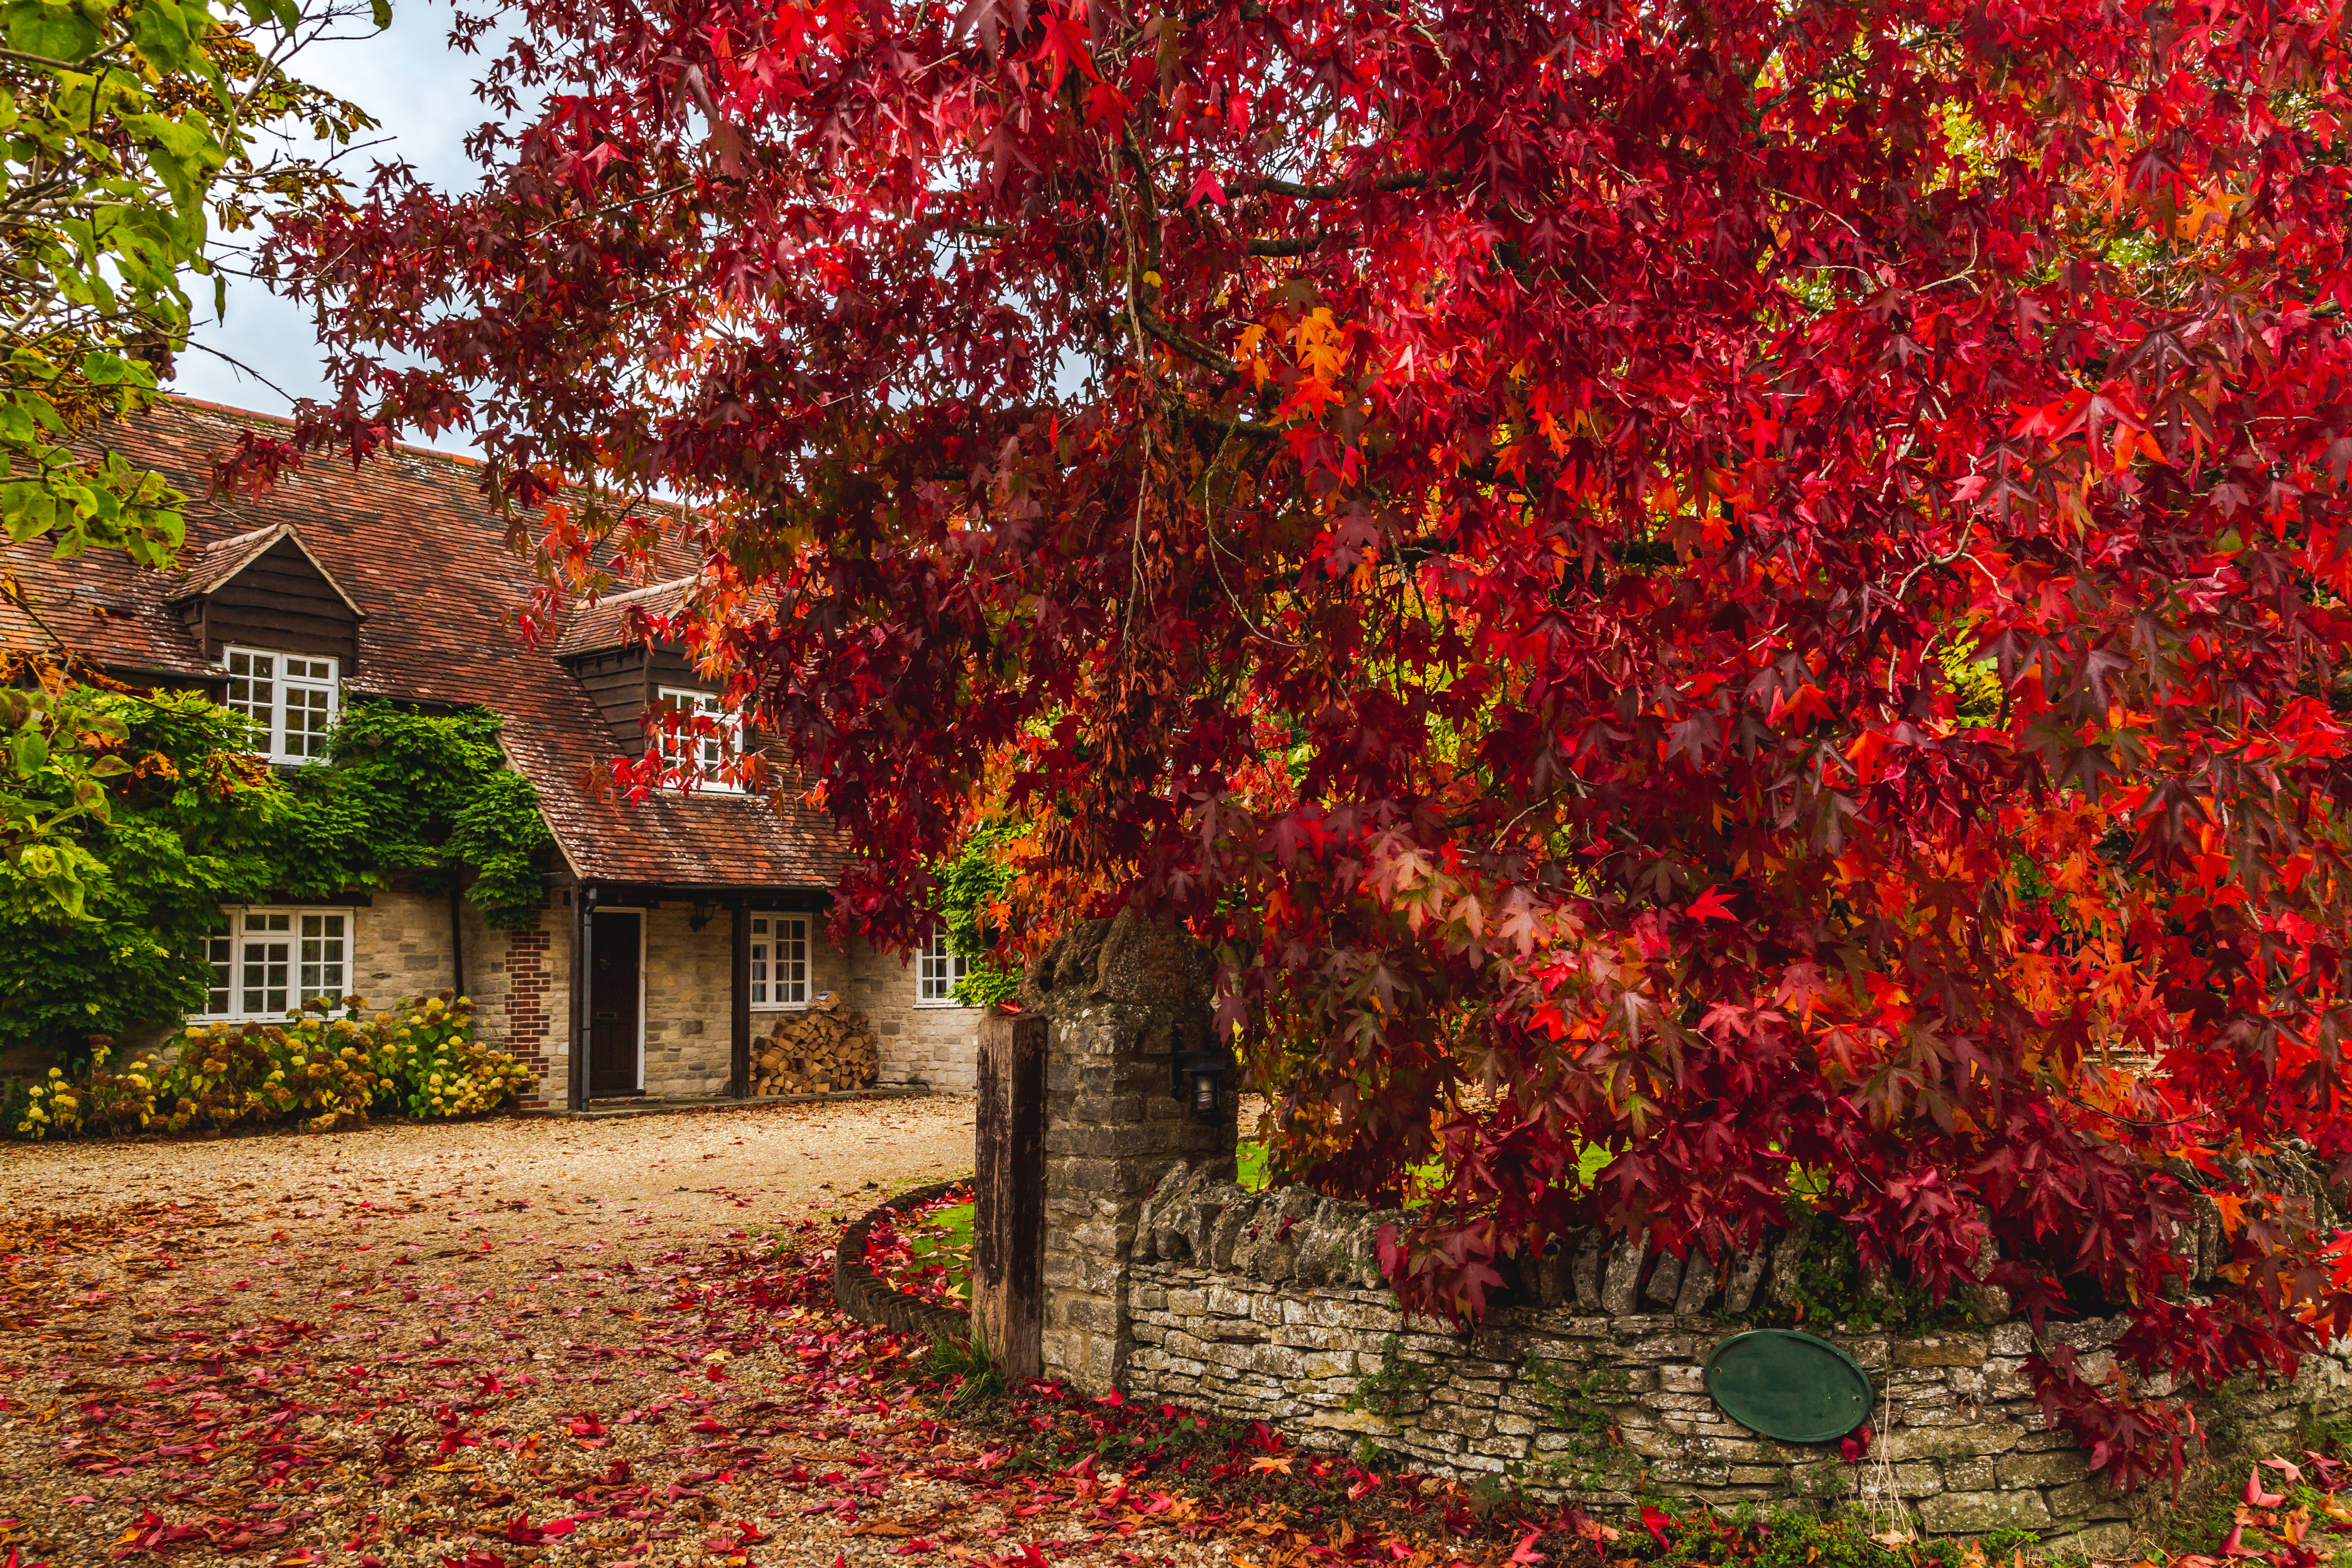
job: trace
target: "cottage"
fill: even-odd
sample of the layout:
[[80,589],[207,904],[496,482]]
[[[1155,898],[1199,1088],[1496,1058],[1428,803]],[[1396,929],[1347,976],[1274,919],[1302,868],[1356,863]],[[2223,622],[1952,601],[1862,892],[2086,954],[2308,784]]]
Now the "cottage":
[[[577,612],[552,641],[527,647],[513,616],[538,584],[479,491],[477,463],[404,446],[360,468],[316,459],[260,498],[206,497],[210,465],[266,416],[176,398],[110,437],[131,460],[163,472],[194,499],[180,574],[146,573],[110,552],[61,562],[28,547],[0,553],[25,602],[0,601],[0,649],[68,649],[128,683],[203,688],[257,723],[274,765],[317,766],[343,703],[361,695],[443,710],[477,704],[500,714],[508,763],[533,783],[557,847],[545,905],[529,931],[492,931],[467,903],[400,889],[333,904],[226,909],[211,946],[210,1018],[278,1017],[314,995],[356,992],[373,1000],[452,988],[475,997],[483,1031],[533,1066],[545,1104],[743,1093],[750,1041],[830,994],[865,1014],[880,1041],[880,1080],[964,1090],[973,1083],[976,1014],[953,999],[962,963],[940,942],[912,960],[829,942],[824,916],[847,847],[831,822],[791,795],[730,789],[718,775],[740,731],[720,707],[719,685],[676,648],[633,638],[631,605],[664,614],[692,590],[691,563],[671,562],[653,582]],[[657,743],[668,711],[710,714],[717,733],[667,742],[695,747],[701,787],[634,801],[592,785],[595,770]]]

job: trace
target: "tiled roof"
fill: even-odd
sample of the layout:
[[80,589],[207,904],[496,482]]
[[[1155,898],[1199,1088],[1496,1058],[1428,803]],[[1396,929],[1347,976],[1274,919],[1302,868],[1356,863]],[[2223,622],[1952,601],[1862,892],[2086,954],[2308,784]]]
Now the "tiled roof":
[[628,591],[604,595],[593,605],[581,607],[572,615],[555,647],[557,657],[563,658],[626,646],[640,640],[631,630],[629,612],[634,609],[647,616],[666,618],[675,616],[684,603],[694,581],[689,575]]
[[184,551],[184,578],[173,595],[175,599],[211,593],[236,576],[238,572],[266,552],[290,531],[281,526],[257,528],[200,544],[191,543]]
[[[741,795],[656,796],[634,804],[587,781],[613,755],[610,731],[551,647],[524,647],[513,620],[536,584],[530,562],[507,546],[505,524],[482,497],[478,462],[401,446],[354,470],[347,461],[315,456],[261,498],[206,497],[212,466],[246,429],[283,429],[282,421],[192,400],[173,399],[109,437],[128,459],[161,470],[190,496],[188,577],[141,570],[117,551],[58,561],[36,546],[0,546],[0,569],[13,574],[32,600],[32,615],[0,595],[0,647],[37,651],[61,640],[76,654],[116,671],[187,677],[218,674],[170,605],[196,581],[226,581],[223,561],[246,558],[247,535],[271,542],[287,526],[362,614],[353,690],[432,703],[484,705],[505,718],[504,742],[513,764],[533,781],[565,861],[583,880],[717,889],[829,888],[847,858],[845,839],[827,818],[797,804]],[[592,626],[626,611],[620,595],[583,614]],[[644,595],[678,589],[673,581],[626,597],[659,614]]]

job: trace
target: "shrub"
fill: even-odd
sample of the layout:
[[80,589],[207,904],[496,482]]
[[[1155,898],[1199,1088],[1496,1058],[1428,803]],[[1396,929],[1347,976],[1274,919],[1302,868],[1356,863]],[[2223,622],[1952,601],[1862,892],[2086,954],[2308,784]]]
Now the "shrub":
[[79,1135],[114,1135],[151,1129],[173,1132],[297,1121],[314,1132],[366,1124],[375,1112],[404,1112],[423,1120],[485,1113],[509,1103],[534,1081],[513,1056],[475,1040],[471,1001],[444,994],[369,1015],[357,995],[331,1004],[319,1000],[280,1023],[193,1025],[180,1037],[175,1058],[167,1063],[143,1056],[121,1070],[112,1069],[110,1042],[93,1040],[87,1069],[71,1077],[53,1067],[46,1080],[28,1085],[12,1121],[15,1135],[34,1140]]

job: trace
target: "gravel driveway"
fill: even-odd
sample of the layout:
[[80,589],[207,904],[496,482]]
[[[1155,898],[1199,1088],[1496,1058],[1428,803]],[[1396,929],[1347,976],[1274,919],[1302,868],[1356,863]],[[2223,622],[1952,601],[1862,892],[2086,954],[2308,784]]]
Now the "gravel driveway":
[[593,1121],[524,1116],[433,1126],[393,1124],[338,1134],[281,1133],[207,1141],[0,1145],[0,1215],[36,1210],[91,1213],[127,1202],[213,1207],[226,1238],[247,1229],[286,1230],[296,1240],[362,1224],[373,1245],[417,1245],[455,1233],[503,1245],[526,1238],[552,1247],[593,1237],[625,1251],[761,1228],[814,1211],[870,1207],[870,1188],[902,1187],[968,1173],[972,1167],[972,1100],[940,1096],[775,1105]]
[[[943,1097],[782,1105],[597,1121],[538,1118],[193,1141],[0,1147],[0,1562],[75,1568],[160,1552],[212,1564],[515,1568],[526,1563],[809,1563],[878,1560],[888,1540],[852,1535],[857,1513],[814,1530],[802,1522],[807,1466],[842,1448],[832,1387],[859,1381],[795,1337],[811,1313],[766,1305],[759,1270],[779,1235],[823,1242],[805,1222],[865,1210],[889,1191],[971,1169],[972,1100]],[[861,1417],[856,1441],[886,1441],[887,1423]]]

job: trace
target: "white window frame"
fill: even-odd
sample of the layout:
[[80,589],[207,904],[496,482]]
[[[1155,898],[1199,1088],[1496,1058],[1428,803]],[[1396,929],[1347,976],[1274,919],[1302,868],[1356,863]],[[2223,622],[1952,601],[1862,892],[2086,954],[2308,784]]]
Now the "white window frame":
[[[273,763],[305,765],[325,761],[325,738],[341,717],[341,664],[337,657],[232,645],[223,648],[221,667],[230,679],[224,691],[224,705],[248,715],[264,732],[259,754]],[[236,700],[236,682],[268,680],[268,694],[260,700]],[[313,715],[323,715],[321,726],[289,729],[289,719],[307,719]],[[289,674],[289,661],[298,661],[306,668],[300,676]],[[253,668],[256,661],[268,660],[266,671]],[[236,668],[239,658],[248,661],[245,672]],[[302,701],[289,701],[299,693]],[[315,671],[323,665],[324,676]]]
[[[810,916],[770,911],[751,915],[750,923],[751,973],[751,1007],[756,1011],[797,1011],[808,1008],[813,994],[813,954],[811,949]],[[778,952],[789,945],[798,947],[797,963],[786,953]]]
[[970,961],[949,947],[944,928],[939,929],[917,957],[917,992],[915,1005],[919,1007],[959,1007],[966,1005],[954,996],[954,986],[970,973]]
[[[664,710],[675,710],[687,718],[707,717],[714,721],[716,733],[703,734],[683,728],[674,736],[665,716],[658,721],[656,737],[666,770],[693,770],[699,792],[740,795],[745,792],[740,776],[730,776],[730,763],[739,768],[743,751],[743,724],[740,715],[726,710],[719,694],[695,689],[657,688],[656,700]],[[693,748],[694,762],[688,763],[687,747]]]
[[[205,937],[205,955],[214,973],[205,1006],[191,1016],[189,1022],[276,1022],[301,1010],[307,998],[322,994],[337,1001],[352,992],[357,925],[357,910],[342,906],[268,905],[224,907],[222,929]],[[284,921],[283,930],[252,930],[248,921],[256,917],[267,921]],[[272,993],[283,999],[283,1006],[268,1005]],[[283,945],[283,954],[274,958],[268,950]],[[258,1007],[249,1004],[256,993],[263,998]],[[283,965],[278,976],[270,974],[272,964]]]

